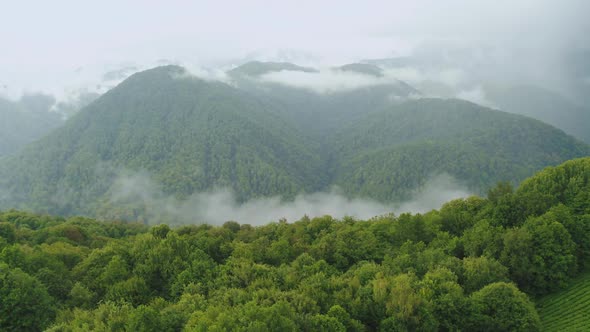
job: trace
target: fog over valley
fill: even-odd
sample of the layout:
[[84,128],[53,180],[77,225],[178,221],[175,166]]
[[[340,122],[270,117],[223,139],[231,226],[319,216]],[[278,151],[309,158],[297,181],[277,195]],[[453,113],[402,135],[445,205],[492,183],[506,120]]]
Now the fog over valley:
[[470,196],[469,192],[448,175],[442,174],[431,178],[418,190],[412,194],[411,200],[386,204],[362,198],[347,198],[335,187],[329,192],[319,192],[308,194],[298,194],[293,200],[285,201],[278,197],[271,197],[252,199],[242,204],[237,202],[234,194],[230,188],[215,188],[207,192],[195,193],[185,199],[177,199],[162,192],[145,172],[127,175],[120,174],[116,179],[110,198],[112,202],[146,207],[145,215],[137,216],[149,220],[168,220],[184,224],[205,222],[219,225],[231,220],[253,225],[261,225],[283,219],[293,222],[307,216],[311,218],[329,215],[336,218],[351,217],[358,219],[366,219],[392,213],[398,214],[410,212],[415,213],[423,213],[440,207],[444,203],[450,200]]
[[[559,4],[548,1],[520,1],[513,3],[451,1],[443,5],[432,0],[413,3],[370,1],[364,5],[334,2],[269,5],[261,1],[249,4],[197,2],[183,5],[183,10],[150,2],[117,4],[117,11],[104,11],[115,4],[81,6],[64,0],[50,4],[35,4],[38,10],[31,12],[27,1],[9,6],[1,15],[4,50],[0,64],[0,159],[3,155],[0,207],[19,207],[42,211],[99,216],[96,206],[126,202],[140,192],[143,206],[152,210],[178,211],[178,221],[221,222],[226,218],[257,224],[284,217],[292,221],[305,214],[366,217],[392,211],[424,212],[456,197],[484,193],[496,181],[509,181],[515,184],[541,168],[587,152],[590,119],[589,96],[590,51],[583,34],[590,26],[581,13],[589,7],[583,0]],[[122,184],[111,176],[100,184],[94,169],[106,163],[138,174],[149,173],[149,190],[131,191],[132,195],[110,195]],[[519,114],[547,123],[555,129],[490,110]],[[510,124],[530,137],[526,145],[505,125]],[[429,186],[440,173],[454,180]],[[419,200],[418,191],[439,199]],[[109,25],[97,24],[101,15],[109,17]],[[33,26],[14,19],[26,15]],[[450,184],[455,180],[463,185],[459,191]],[[19,169],[24,161],[37,165]],[[546,134],[545,142],[531,138]]]
[[590,122],[590,0],[416,0],[237,1],[223,0],[31,1],[3,1],[0,16],[0,331],[144,331],[148,332],[281,331],[377,332],[382,331],[590,331]]

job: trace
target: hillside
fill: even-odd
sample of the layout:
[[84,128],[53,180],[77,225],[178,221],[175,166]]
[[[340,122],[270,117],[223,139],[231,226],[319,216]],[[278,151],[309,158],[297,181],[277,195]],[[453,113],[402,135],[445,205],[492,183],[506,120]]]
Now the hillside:
[[42,137],[54,129],[60,126],[63,122],[59,114],[48,111],[54,102],[53,98],[43,95],[27,95],[16,101],[0,98],[0,157],[14,153],[18,151],[27,144]]
[[529,118],[493,110],[462,100],[422,99],[408,102],[368,116],[364,119],[335,133],[330,139],[333,157],[331,165],[334,176],[333,182],[351,194],[366,195],[383,200],[393,200],[403,198],[411,188],[420,187],[432,174],[447,173],[461,180],[474,190],[482,192],[498,181],[509,181],[516,183],[547,165],[554,165],[571,158],[590,155],[590,148],[559,130],[543,123]]
[[[302,67],[288,63],[258,62],[250,62],[229,71],[228,75],[234,79],[234,84],[243,90],[273,103],[277,111],[285,118],[299,128],[303,132],[317,140],[322,140],[331,132],[353,123],[370,113],[378,111],[405,100],[419,96],[420,92],[404,82],[391,78],[383,78],[381,69],[375,66],[354,63],[323,71]],[[371,83],[353,88],[348,88],[333,84],[341,81],[352,82],[365,80]],[[262,74],[271,74],[281,75],[277,80],[270,79]],[[256,73],[245,75],[238,75],[238,73]],[[291,82],[307,83],[298,85]],[[292,78],[288,75],[297,75]]]
[[[150,228],[138,223],[104,222],[79,217],[65,218],[14,211],[0,212],[0,329],[5,330],[37,330],[62,331],[95,330],[160,331],[164,330],[367,331],[527,331],[584,328],[586,323],[588,274],[580,274],[590,261],[590,200],[576,200],[590,193],[590,157],[571,160],[556,167],[547,168],[524,181],[516,191],[504,183],[492,188],[485,198],[476,196],[447,202],[441,209],[422,214],[382,215],[366,220],[303,217],[294,223],[279,221],[256,227],[233,221],[218,225],[188,225],[173,228],[164,223]],[[529,199],[541,199],[546,209],[542,212],[522,210]],[[541,299],[536,307],[533,298]]]
[[134,75],[75,115],[63,128],[29,147],[23,153],[3,163],[1,171],[3,186],[10,194],[11,206],[30,207],[36,210],[65,214],[74,213],[90,213],[99,200],[108,200],[113,183],[121,173],[143,171],[156,180],[164,193],[181,197],[216,187],[228,187],[234,190],[239,200],[279,194],[289,198],[300,192],[317,190],[321,182],[316,172],[319,160],[313,144],[269,110],[268,105],[223,83],[203,81],[190,76],[180,67],[168,66],[146,71]]
[[537,305],[544,331],[550,332],[555,331],[585,331],[590,329],[590,273],[586,273],[575,280],[565,289],[559,292],[547,296],[537,301]]
[[590,109],[578,105],[557,93],[539,87],[522,85],[520,86],[506,86],[490,84],[484,86],[484,90],[487,98],[501,109],[511,113],[520,114],[535,118],[557,127],[587,143],[590,143],[590,132],[589,128],[590,120]]
[[550,126],[529,118],[492,110],[467,102],[456,100],[424,99],[393,102],[385,96],[393,92],[391,84],[373,85],[347,91],[323,93],[254,80],[238,86],[194,77],[179,66],[160,67],[135,74],[73,116],[63,127],[0,164],[0,208],[18,208],[64,215],[79,214],[112,218],[147,220],[144,211],[157,199],[170,210],[179,209],[169,200],[182,201],[196,194],[206,195],[219,190],[231,191],[239,203],[263,197],[275,197],[290,201],[299,194],[327,191],[337,185],[347,197],[358,197],[390,203],[409,198],[433,176],[449,174],[476,193],[482,193],[498,181],[518,182],[545,166],[558,164],[568,159],[590,155],[590,148]]

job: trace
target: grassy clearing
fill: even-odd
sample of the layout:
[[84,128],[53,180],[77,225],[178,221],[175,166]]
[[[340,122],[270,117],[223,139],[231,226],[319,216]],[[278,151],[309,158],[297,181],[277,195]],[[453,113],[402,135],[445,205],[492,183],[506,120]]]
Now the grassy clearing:
[[544,297],[537,301],[537,308],[545,331],[590,331],[590,273],[586,273],[573,281],[567,289]]

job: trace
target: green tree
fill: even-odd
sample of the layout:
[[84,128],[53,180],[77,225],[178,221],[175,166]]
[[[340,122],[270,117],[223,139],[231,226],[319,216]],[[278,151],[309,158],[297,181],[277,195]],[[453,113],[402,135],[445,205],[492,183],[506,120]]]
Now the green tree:
[[473,315],[470,319],[470,327],[466,330],[479,331],[540,331],[541,325],[539,317],[535,309],[534,305],[525,294],[518,290],[518,288],[512,284],[501,282],[488,285],[471,295],[471,300],[473,308]]
[[501,262],[510,269],[511,278],[524,290],[536,294],[543,294],[560,288],[566,285],[576,268],[575,245],[565,227],[560,223],[546,216],[534,218],[529,218],[521,228],[508,231],[505,236],[504,247],[501,257]]
[[495,259],[484,256],[479,257],[468,257],[463,260],[464,273],[463,274],[463,287],[467,293],[471,293],[480,289],[486,285],[495,282],[508,281],[508,269]]
[[55,313],[54,301],[49,295],[45,286],[35,278],[18,269],[10,269],[4,264],[0,264],[0,329],[6,331],[40,331],[47,327],[54,317]]
[[4,238],[4,239],[7,243],[12,244],[16,241],[16,229],[14,225],[10,223],[6,222],[0,222],[0,238]]

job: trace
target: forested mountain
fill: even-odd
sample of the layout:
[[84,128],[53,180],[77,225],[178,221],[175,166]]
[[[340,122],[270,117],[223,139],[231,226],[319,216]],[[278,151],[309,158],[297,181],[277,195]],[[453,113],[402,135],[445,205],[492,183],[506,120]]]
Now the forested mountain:
[[[501,179],[517,183],[539,169],[571,158],[590,155],[590,148],[550,126],[529,118],[492,110],[465,101],[436,99],[413,99],[414,89],[402,82],[378,81],[358,88],[321,93],[303,88],[265,81],[246,75],[229,84],[196,78],[180,67],[167,65],[135,74],[76,114],[63,127],[28,147],[23,152],[0,163],[0,207],[29,209],[65,215],[78,214],[137,219],[145,207],[142,202],[113,202],[112,198],[130,190],[146,196],[144,188],[135,188],[126,178],[135,174],[145,174],[163,195],[182,200],[193,194],[223,188],[232,190],[240,203],[258,197],[278,196],[288,201],[298,194],[329,190],[334,186],[342,187],[344,195],[388,202],[406,199],[430,178],[443,173],[453,176],[475,192],[482,192]],[[235,70],[258,73],[292,68],[296,65],[255,63],[253,69]],[[337,71],[354,71],[356,75],[373,67],[355,65]],[[300,74],[321,75],[305,68]],[[400,97],[392,101],[391,94]]]
[[41,141],[30,146],[20,155],[2,163],[2,184],[10,193],[11,203],[24,204],[36,210],[64,213],[91,213],[99,199],[108,193],[119,170],[146,170],[161,185],[164,192],[181,197],[218,186],[226,186],[234,189],[239,199],[280,194],[290,198],[298,192],[317,190],[320,184],[319,158],[313,144],[270,110],[267,104],[223,83],[203,81],[190,76],[180,67],[168,66],[146,71],[134,75],[78,113],[62,128]]
[[536,120],[490,109],[463,100],[422,99],[407,102],[378,113],[373,114],[358,122],[335,133],[329,140],[333,157],[331,163],[335,183],[351,194],[366,195],[384,200],[400,199],[412,188],[420,187],[430,175],[443,172],[463,181],[471,188],[480,192],[500,180],[516,183],[544,166],[558,164],[564,160],[590,154],[589,147],[555,128]]
[[[392,78],[384,79],[381,69],[375,66],[356,63],[330,69],[323,72],[287,63],[249,62],[228,72],[238,87],[263,99],[271,101],[279,112],[302,131],[318,140],[323,140],[328,133],[355,122],[368,114],[382,109],[410,98],[419,96],[420,92],[404,82]],[[357,87],[331,86],[340,80],[345,81],[364,80],[371,82]],[[279,73],[279,76],[270,79],[262,74]],[[308,83],[298,85],[292,82]],[[236,73],[243,73],[239,77]],[[354,76],[347,78],[347,74]]]
[[557,93],[541,88],[529,85],[509,86],[494,84],[486,84],[484,90],[487,98],[501,109],[508,112],[524,115],[538,119],[559,128],[572,135],[590,144],[590,106],[583,107],[578,105]]
[[[383,215],[364,221],[347,218],[338,220],[328,216],[302,219],[293,223],[280,221],[257,227],[230,221],[221,226],[195,225],[172,228],[164,224],[151,227],[135,223],[100,222],[78,217],[68,218],[45,216],[15,211],[0,212],[0,329],[10,331],[78,331],[82,330],[127,331],[472,331],[540,331],[544,327],[533,301],[536,297],[560,291],[590,265],[590,158],[581,158],[545,169],[528,179],[515,191],[505,182],[489,190],[486,198],[476,196],[447,202],[441,209],[422,214]],[[589,326],[577,325],[582,331]]]
[[59,126],[63,123],[60,114],[49,111],[50,107],[54,104],[55,100],[49,96],[37,94],[38,95],[25,95],[18,102],[0,98],[0,157],[16,152],[25,145],[43,136]]
[[[586,80],[590,75],[590,63],[587,58],[590,53],[587,49],[568,49],[552,68],[540,70],[534,65],[523,65],[508,64],[503,58],[495,58],[500,55],[485,49],[456,48],[440,45],[434,47],[431,45],[411,56],[363,60],[366,65],[385,69],[407,75],[412,85],[428,96],[466,98],[493,108],[512,113],[524,115],[537,119],[563,130],[567,133],[585,142],[590,144],[590,130],[588,130],[590,121],[590,86]],[[559,67],[559,76],[555,71]]]

